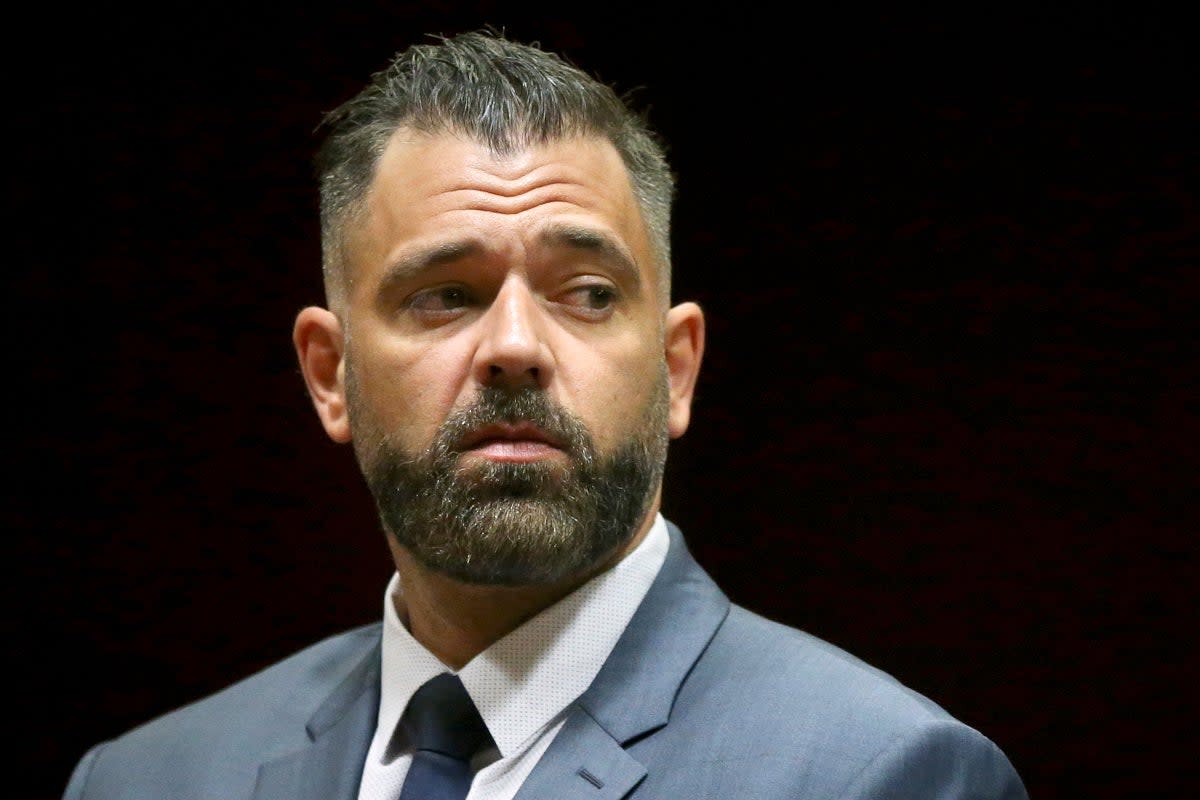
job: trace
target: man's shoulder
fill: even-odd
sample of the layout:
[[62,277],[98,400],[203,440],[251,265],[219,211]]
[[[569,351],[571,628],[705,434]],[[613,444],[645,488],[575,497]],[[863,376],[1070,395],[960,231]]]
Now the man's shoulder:
[[326,638],[215,693],[164,714],[94,748],[78,764],[65,797],[82,797],[84,785],[102,784],[110,775],[123,781],[138,773],[147,784],[169,778],[172,783],[182,775],[202,786],[214,777],[253,782],[259,762],[305,744],[305,726],[327,698],[360,667],[381,639],[379,622]]
[[[747,796],[931,797],[954,785],[990,787],[979,796],[1025,798],[1023,787],[1003,753],[989,739],[895,677],[823,639],[734,605],[680,688],[671,719],[656,742],[648,739],[644,746],[671,753],[679,768],[654,780],[676,781],[670,790],[682,796],[721,796],[742,791]],[[745,765],[746,769],[717,770],[712,764]],[[704,785],[688,783],[698,774],[704,775]]]
[[250,723],[262,711],[285,715],[260,720],[262,724],[282,727],[297,721],[301,727],[325,698],[319,690],[332,691],[360,662],[380,640],[380,623],[374,623],[325,638],[213,694],[167,713],[125,734],[126,739],[146,738],[159,740],[172,729],[185,729],[190,737],[212,725],[227,733],[230,719],[247,718]]
[[[836,730],[861,730],[865,736],[882,742],[922,724],[957,721],[936,703],[889,674],[828,641],[730,602],[704,569],[690,557],[680,528],[668,522],[673,544],[664,572],[670,579],[659,594],[647,596],[658,618],[669,622],[654,629],[659,638],[673,636],[676,629],[711,630],[712,634],[681,684],[675,708],[680,713],[694,706],[699,718],[728,711],[733,727],[747,726],[746,735],[753,739],[759,720],[778,721],[782,732],[791,727],[802,728],[815,719],[837,724]],[[697,602],[696,597],[721,602]],[[658,645],[642,643],[643,649]]]
[[808,718],[816,716],[832,721],[865,723],[882,735],[918,723],[954,720],[942,706],[882,670],[828,641],[734,604],[689,679],[713,691],[720,686],[724,692],[737,692],[750,705],[761,703],[780,715],[801,712]]
[[768,686],[780,691],[785,702],[797,703],[831,712],[838,708],[852,709],[871,708],[876,714],[911,720],[952,719],[951,715],[939,705],[889,673],[868,663],[837,645],[797,628],[786,625],[734,604],[725,622],[717,634],[708,654],[716,669],[725,671],[736,670],[748,684]]

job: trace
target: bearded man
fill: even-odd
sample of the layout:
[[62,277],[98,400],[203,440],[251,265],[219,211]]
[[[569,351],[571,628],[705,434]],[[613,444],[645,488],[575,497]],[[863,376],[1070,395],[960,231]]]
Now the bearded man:
[[681,532],[658,513],[668,441],[685,433],[704,346],[704,314],[694,303],[670,304],[669,220],[674,185],[661,145],[646,124],[607,87],[554,55],[491,33],[470,33],[409,48],[328,119],[328,136],[318,156],[327,307],[305,307],[295,320],[294,343],[313,404],[329,437],[352,446],[377,506],[395,564],[380,623],[328,639],[226,690],[92,749],[76,767],[67,798],[217,798],[382,800],[624,798],[1025,798],[1020,778],[995,744],[930,701],[836,647],[733,606],[689,555]]

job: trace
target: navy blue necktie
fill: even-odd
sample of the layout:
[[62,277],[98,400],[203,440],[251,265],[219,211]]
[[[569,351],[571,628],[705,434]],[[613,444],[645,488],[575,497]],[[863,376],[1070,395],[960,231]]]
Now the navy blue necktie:
[[414,750],[412,762],[404,782],[399,800],[463,800],[468,794],[472,779],[470,759],[491,738],[483,720],[459,678],[448,673],[442,673],[429,681],[414,693],[399,723]]

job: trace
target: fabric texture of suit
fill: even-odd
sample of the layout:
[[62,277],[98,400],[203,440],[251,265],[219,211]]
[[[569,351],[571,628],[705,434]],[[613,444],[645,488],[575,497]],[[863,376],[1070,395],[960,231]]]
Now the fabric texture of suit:
[[[1006,756],[987,738],[889,676],[828,643],[734,606],[690,556],[678,528],[669,523],[670,549],[660,573],[595,681],[569,710],[566,723],[517,794],[517,800],[777,799],[783,798],[935,800],[961,798],[1020,800],[1028,795]],[[69,800],[355,800],[365,756],[374,732],[379,699],[380,625],[375,624],[330,638],[210,697],[170,713],[90,750],[76,767],[64,796]]]

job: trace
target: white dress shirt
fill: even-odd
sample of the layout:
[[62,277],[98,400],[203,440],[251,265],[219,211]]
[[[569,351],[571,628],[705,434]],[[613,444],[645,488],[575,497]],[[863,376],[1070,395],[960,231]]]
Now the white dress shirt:
[[[480,713],[497,746],[478,754],[471,764],[477,771],[467,800],[511,800],[565,722],[567,709],[591,684],[660,570],[668,548],[668,533],[661,513],[640,545],[608,571],[601,573],[481,652],[457,673]],[[399,618],[393,598],[401,591],[398,575],[393,575],[385,592],[380,703],[377,728],[366,758],[358,800],[397,800],[411,761],[410,751],[388,754],[388,746],[411,695],[430,678],[451,670],[411,636]]]

